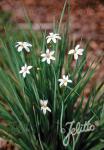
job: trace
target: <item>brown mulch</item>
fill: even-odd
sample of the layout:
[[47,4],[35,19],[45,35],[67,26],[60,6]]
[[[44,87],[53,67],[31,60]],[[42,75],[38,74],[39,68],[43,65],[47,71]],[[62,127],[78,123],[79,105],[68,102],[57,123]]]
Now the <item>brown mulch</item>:
[[15,146],[12,142],[4,140],[3,138],[0,138],[0,150],[19,150],[16,145]]
[[[77,41],[81,39],[84,40],[84,39],[88,40],[92,40],[92,42],[90,45],[92,49],[97,50],[104,50],[104,1],[102,0],[79,0],[81,1],[73,0],[69,0],[71,1],[70,8],[71,12],[70,16],[71,28],[71,37],[72,39],[76,39]],[[44,23],[49,23],[45,26],[44,24],[44,28],[49,28],[46,26],[50,26],[50,23],[52,23],[54,19],[55,20],[59,20],[60,16],[65,0],[55,0],[30,0],[1,0],[0,3],[0,10],[1,10],[12,13],[11,14],[11,16],[10,20],[16,22],[21,23],[25,23],[24,18],[24,13],[23,8],[25,8],[30,18],[31,22],[32,22],[35,24],[35,28],[34,29],[39,25],[43,24]],[[64,18],[64,21],[68,19],[67,14],[67,8],[66,10],[66,14]]]

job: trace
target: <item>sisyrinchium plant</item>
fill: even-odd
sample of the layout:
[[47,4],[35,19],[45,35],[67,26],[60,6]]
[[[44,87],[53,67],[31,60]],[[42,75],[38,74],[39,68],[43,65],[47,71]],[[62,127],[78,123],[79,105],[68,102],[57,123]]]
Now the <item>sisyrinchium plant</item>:
[[[18,145],[20,150],[89,150],[102,150],[104,147],[104,92],[103,94],[104,86],[104,82],[98,85],[94,86],[91,90],[87,100],[84,95],[84,91],[86,87],[93,75],[95,71],[98,62],[97,60],[95,68],[91,68],[94,62],[93,59],[91,65],[85,70],[87,50],[88,48],[87,43],[82,49],[79,44],[70,44],[69,39],[68,25],[61,33],[60,29],[62,18],[65,10],[66,2],[65,4],[58,27],[53,28],[53,32],[48,35],[44,32],[40,32],[40,37],[33,32],[31,26],[29,32],[29,37],[26,31],[22,30],[18,31],[18,34],[7,30],[5,32],[5,39],[0,36],[0,116],[5,122],[5,124],[0,124],[0,137],[11,140]],[[85,123],[88,125],[88,123],[93,125],[94,130],[88,130],[88,126],[83,126]],[[75,64],[72,68],[73,59]]]

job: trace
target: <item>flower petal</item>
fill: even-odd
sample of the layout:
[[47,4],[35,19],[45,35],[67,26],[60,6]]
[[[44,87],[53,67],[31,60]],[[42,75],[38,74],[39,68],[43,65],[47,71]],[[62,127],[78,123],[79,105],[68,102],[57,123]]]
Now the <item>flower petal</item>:
[[18,47],[19,45],[20,44],[16,44],[15,47]]
[[40,100],[41,107],[42,106],[44,105],[44,101],[42,100]]
[[58,79],[59,82],[63,82],[63,79]]
[[69,77],[68,78],[68,74],[66,77],[67,81]]
[[27,42],[23,42],[23,45],[27,47],[28,45],[28,47],[32,47],[32,45],[31,44]]
[[76,52],[74,55],[74,59],[77,60],[78,58],[78,54]]
[[77,52],[78,55],[82,55],[82,54],[84,50],[85,49],[78,49]]
[[65,75],[63,75],[63,79],[66,79]]
[[43,113],[45,116],[46,112],[46,108],[43,108]]
[[52,40],[55,44],[56,43],[56,39],[54,38],[52,38]]
[[46,54],[44,53],[40,55],[42,56],[40,57],[46,57]]
[[23,73],[23,70],[20,70],[19,72],[20,74]]
[[68,80],[69,83],[72,83],[72,80]]
[[48,34],[51,36],[53,36],[55,34],[52,32]]
[[30,71],[28,70],[25,72],[28,74],[30,74]]
[[27,65],[26,63],[24,67],[25,67],[26,69]]
[[46,57],[44,59],[43,57],[41,61],[43,62],[47,60]]
[[61,37],[56,35],[56,39],[57,39],[61,40]]
[[24,46],[25,50],[28,52],[30,52],[30,49],[26,46]]
[[51,52],[50,51],[48,48],[46,51],[47,54]]
[[23,48],[23,46],[19,46],[17,50],[19,52],[21,52]]
[[45,100],[43,101],[45,106],[47,106],[48,102],[48,100]]
[[74,54],[75,50],[73,49],[71,50],[69,50],[68,54]]
[[24,43],[20,41],[21,42],[15,42],[20,45]]
[[67,86],[67,82],[64,82],[64,86]]
[[64,83],[65,82],[61,82],[60,85],[61,88],[62,86]]
[[28,66],[27,69],[29,69],[33,68],[33,66]]
[[75,50],[76,51],[79,49],[80,45],[78,45],[80,44],[76,45]]
[[51,110],[48,106],[47,109],[47,111],[51,112]]
[[50,59],[47,59],[47,63],[50,64]]
[[47,44],[50,43],[51,39],[52,38],[48,38],[47,40]]
[[23,72],[23,78],[27,77],[26,76],[26,72]]
[[55,57],[51,56],[50,58],[51,60],[55,60]]
[[50,51],[50,53],[52,56],[55,52],[56,51]]

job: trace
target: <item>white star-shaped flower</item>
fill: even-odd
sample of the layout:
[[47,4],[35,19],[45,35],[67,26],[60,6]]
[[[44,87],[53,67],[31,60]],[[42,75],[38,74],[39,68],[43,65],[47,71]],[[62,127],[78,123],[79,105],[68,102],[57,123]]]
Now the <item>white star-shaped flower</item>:
[[40,100],[41,110],[42,110],[44,115],[46,114],[46,110],[47,111],[51,112],[51,109],[47,106],[48,102],[48,100]]
[[55,57],[52,55],[54,55],[54,51],[50,51],[48,48],[46,51],[46,53],[41,54],[41,57],[43,57],[42,60],[42,62],[47,61],[48,64],[52,63],[51,62],[51,60],[55,60]]
[[72,80],[69,80],[68,74],[67,76],[63,75],[62,79],[58,79],[58,80],[60,83],[60,87],[65,86],[67,86],[68,83],[72,83]]
[[47,39],[47,43],[50,43],[51,41],[55,43],[58,41],[56,40],[61,40],[61,38],[59,34],[49,33],[49,35],[45,38]]
[[24,49],[28,52],[30,52],[30,51],[29,47],[33,47],[32,46],[30,43],[26,42],[17,42],[16,46],[14,47],[17,47],[17,51],[20,52]]
[[30,74],[30,71],[29,70],[33,67],[31,66],[27,66],[27,64],[24,65],[26,66],[22,66],[20,71],[18,72],[21,74],[23,74],[24,79],[26,76],[26,74]]
[[76,45],[75,49],[73,49],[69,50],[68,54],[74,54],[74,59],[77,60],[78,59],[78,55],[83,55],[83,53],[84,49],[79,48],[80,46],[81,45]]

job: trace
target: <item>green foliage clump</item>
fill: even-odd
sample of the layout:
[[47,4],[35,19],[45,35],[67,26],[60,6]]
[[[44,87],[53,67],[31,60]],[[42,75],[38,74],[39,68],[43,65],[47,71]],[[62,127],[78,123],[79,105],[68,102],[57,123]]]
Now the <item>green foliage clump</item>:
[[[6,40],[0,38],[0,104],[0,116],[5,120],[5,124],[0,124],[0,136],[1,136],[7,139],[10,139],[18,145],[21,150],[58,150],[56,149],[65,150],[100,150],[104,148],[104,95],[102,91],[102,87],[104,90],[103,83],[97,86],[92,89],[88,98],[88,99],[83,107],[83,102],[85,101],[84,92],[86,86],[89,82],[95,71],[96,67],[92,69],[93,61],[91,65],[85,70],[84,66],[86,65],[86,55],[88,46],[85,45],[83,54],[76,62],[74,67],[71,66],[73,59],[73,55],[67,55],[67,50],[72,49],[76,45],[71,46],[69,42],[69,38],[68,26],[66,25],[63,32],[60,33],[62,39],[55,44],[47,45],[46,40],[46,33],[41,32],[38,36],[32,30],[30,22],[29,24],[30,28],[28,32],[30,36],[23,30],[18,31],[18,34],[14,32],[11,33],[6,30]],[[65,147],[63,143],[65,136],[61,131],[61,127],[64,128],[66,123],[74,120],[83,123],[88,120],[89,120],[97,126],[93,132],[82,133],[78,136],[70,139],[69,144]],[[44,62],[41,62],[41,52],[45,52],[47,48],[49,48],[55,51],[55,56],[56,60],[50,64],[50,65]],[[32,45],[30,53],[23,51],[19,53],[14,45],[18,41],[29,41]],[[73,82],[67,87],[62,87],[60,88],[58,80],[62,77],[63,71],[66,76],[70,74],[70,78]],[[24,78],[19,72],[21,67],[26,63],[33,66],[31,73]],[[45,116],[41,111],[40,100],[43,99],[48,99],[48,105],[52,112],[47,112]],[[65,8],[64,7],[61,17],[59,25],[54,27],[53,31],[56,33],[60,32],[61,23]],[[68,130],[66,127],[66,131]]]

